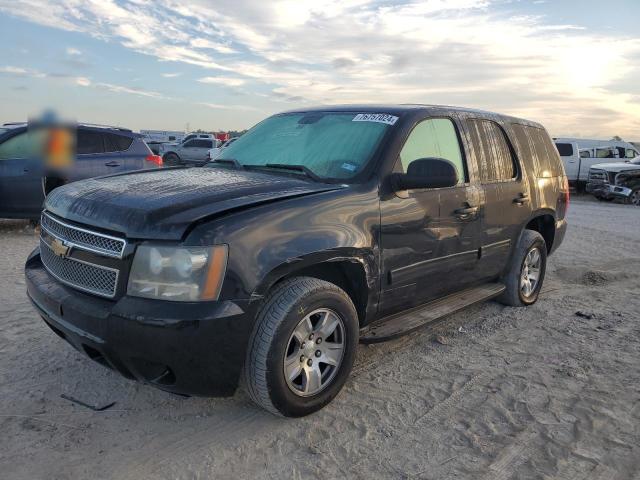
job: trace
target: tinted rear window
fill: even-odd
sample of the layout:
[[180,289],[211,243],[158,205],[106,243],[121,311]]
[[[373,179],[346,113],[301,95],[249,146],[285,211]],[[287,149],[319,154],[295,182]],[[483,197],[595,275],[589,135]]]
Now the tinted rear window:
[[133,141],[132,137],[111,133],[105,133],[106,151],[111,152],[125,151],[130,147]]
[[556,147],[561,157],[562,156],[573,156],[574,152],[572,144],[566,143],[555,143]]
[[481,182],[488,183],[512,179],[516,176],[516,170],[513,156],[505,135],[501,128],[497,123],[487,120],[469,120],[468,124],[475,153],[478,164]]
[[77,141],[76,150],[78,154],[87,154],[104,153],[104,143],[103,136],[101,133],[89,130],[79,129],[77,131]]
[[526,125],[516,124],[512,124],[521,158],[534,171],[536,176],[541,177],[556,176],[563,175],[562,163],[559,158],[558,150],[545,130],[541,128]]

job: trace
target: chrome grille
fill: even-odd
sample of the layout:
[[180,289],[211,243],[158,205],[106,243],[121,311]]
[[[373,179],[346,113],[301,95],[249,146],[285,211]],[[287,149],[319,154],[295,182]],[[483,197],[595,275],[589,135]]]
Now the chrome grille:
[[588,181],[592,183],[607,183],[609,180],[608,176],[606,171],[602,170],[594,169],[590,169],[589,172]]
[[63,257],[56,255],[46,242],[41,238],[40,245],[40,253],[42,262],[49,273],[63,283],[83,291],[110,298],[115,297],[119,274],[118,270],[93,264],[67,257]]
[[41,227],[56,237],[62,239],[68,244],[74,247],[112,257],[122,258],[126,244],[125,240],[120,238],[114,237],[108,235],[87,230],[65,223],[54,218],[45,212],[41,217]]

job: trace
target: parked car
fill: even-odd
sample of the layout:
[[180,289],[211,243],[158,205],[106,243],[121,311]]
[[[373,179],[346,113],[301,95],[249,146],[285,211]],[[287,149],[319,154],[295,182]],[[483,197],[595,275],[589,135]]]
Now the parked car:
[[75,160],[71,167],[62,171],[47,173],[43,164],[42,156],[35,144],[35,136],[31,134],[26,123],[16,123],[3,126],[0,130],[0,218],[20,218],[39,219],[45,195],[61,185],[82,179],[98,176],[135,170],[160,167],[163,159],[153,154],[138,134],[126,129],[85,124],[77,125],[76,135]]
[[[637,152],[632,148],[625,148],[622,146],[616,146],[614,141],[611,145],[606,145],[604,141],[593,141],[583,140],[582,144],[587,144],[597,142],[597,146],[593,146],[588,148],[581,148],[582,145],[575,141],[563,141],[556,139],[555,144],[561,157],[570,186],[574,187],[579,191],[583,191],[588,181],[589,173],[591,167],[596,164],[601,163],[603,159],[630,159],[636,156]],[[625,144],[627,142],[616,142]]]
[[204,168],[178,168],[86,180],[61,187],[47,197],[40,246],[29,256],[25,268],[28,294],[40,315],[53,331],[81,352],[126,376],[171,392],[200,395],[232,395],[242,374],[251,399],[272,413],[295,417],[310,414],[330,402],[342,388],[353,366],[358,342],[379,342],[396,337],[476,302],[497,298],[506,305],[527,306],[537,301],[545,274],[547,257],[562,243],[567,226],[568,183],[559,157],[545,129],[537,123],[492,113],[452,107],[384,106],[344,106],[291,111],[264,119]]
[[146,143],[154,154],[160,155],[160,150],[162,145],[168,143],[172,143],[176,144],[182,141],[185,136],[184,132],[176,131],[152,130],[140,130],[140,133]]
[[637,157],[629,162],[604,163],[594,165],[590,168],[588,182],[586,186],[586,191],[593,194],[597,198],[601,200],[608,200],[619,199],[640,207],[640,157]]
[[208,152],[220,143],[211,135],[206,134],[209,137],[199,137],[195,138],[187,136],[183,142],[178,144],[166,144],[161,147],[164,162],[168,165],[201,165],[208,161]]
[[239,137],[233,137],[235,138],[231,138],[222,144],[221,146],[213,148],[208,151],[207,160],[212,160],[219,156],[224,149],[225,149],[235,142]]

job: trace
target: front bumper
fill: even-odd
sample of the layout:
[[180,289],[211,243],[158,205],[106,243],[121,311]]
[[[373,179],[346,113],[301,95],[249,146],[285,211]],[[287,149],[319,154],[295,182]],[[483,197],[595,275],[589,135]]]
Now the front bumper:
[[600,183],[587,183],[586,187],[586,191],[600,197],[607,198],[621,198],[626,199],[632,194],[632,190],[626,187],[616,185]]
[[47,325],[57,334],[78,350],[101,364],[117,371],[127,378],[135,379],[174,393],[190,395],[215,396],[231,396],[236,390],[244,361],[248,340],[253,324],[254,313],[247,302],[199,302],[187,303],[152,300],[125,296],[117,301],[105,300],[67,287],[56,281],[43,266],[37,249],[28,258],[25,267],[25,274],[28,296]]

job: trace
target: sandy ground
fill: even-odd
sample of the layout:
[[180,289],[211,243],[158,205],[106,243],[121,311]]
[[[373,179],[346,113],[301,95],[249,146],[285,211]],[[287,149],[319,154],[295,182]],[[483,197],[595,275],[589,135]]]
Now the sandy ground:
[[[443,324],[386,344],[360,347],[353,376],[336,400],[321,412],[301,420],[282,420],[255,408],[241,391],[232,399],[179,398],[121,378],[74,351],[42,324],[24,295],[23,260],[37,242],[32,230],[21,222],[0,221],[1,278],[0,287],[0,479],[128,478],[133,479],[311,478],[540,479],[640,479],[640,208],[575,199],[570,208],[570,230],[561,249],[551,258],[541,300],[527,309],[507,308],[492,302],[459,313]],[[99,406],[116,401],[111,409],[98,413],[60,398],[63,393]],[[437,334],[444,338],[444,345],[433,340]]]

